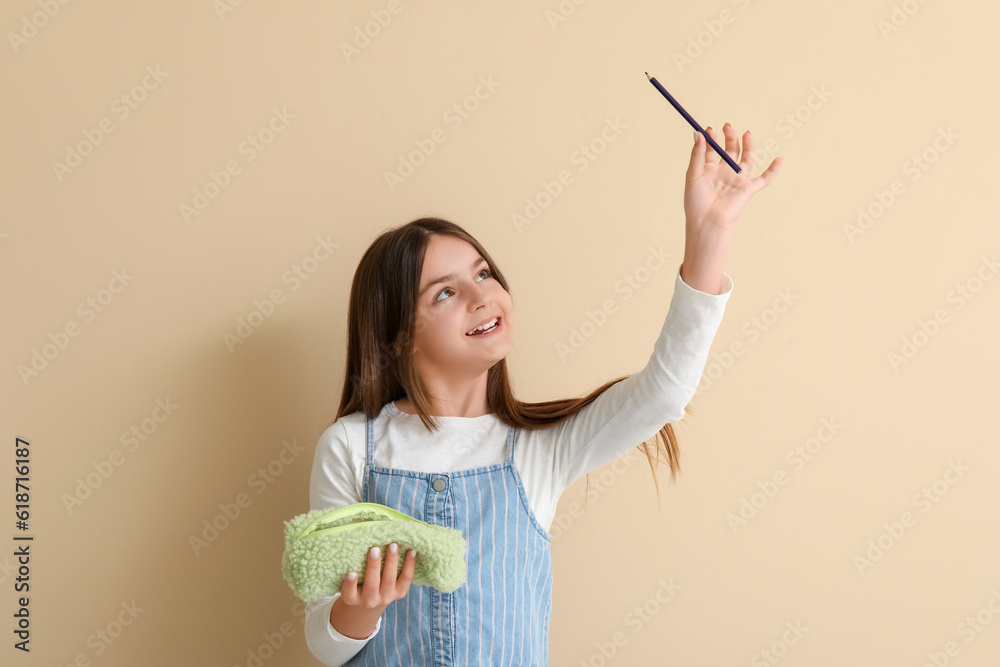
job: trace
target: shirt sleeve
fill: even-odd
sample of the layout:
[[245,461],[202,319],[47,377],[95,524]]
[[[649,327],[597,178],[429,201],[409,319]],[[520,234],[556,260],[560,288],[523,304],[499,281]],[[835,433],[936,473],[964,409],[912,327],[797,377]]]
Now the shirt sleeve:
[[[339,419],[321,435],[315,452],[310,482],[310,509],[338,508],[362,501],[345,426]],[[330,667],[339,667],[356,655],[370,639],[378,633],[381,627],[381,616],[370,636],[363,639],[350,638],[337,631],[330,622],[330,615],[333,604],[341,595],[339,591],[330,596],[306,602],[305,638],[309,650],[321,663]]]
[[642,370],[615,384],[570,418],[553,428],[553,483],[556,498],[581,476],[615,459],[654,436],[666,424],[676,422],[683,418],[685,408],[695,393],[705,367],[710,349],[734,285],[729,275],[723,271],[722,293],[714,295],[692,288],[681,279],[678,265],[673,295],[665,320],[646,365]]
[[[314,455],[313,466],[311,471],[309,496],[310,510],[344,507],[351,504],[362,502],[362,489],[360,485],[360,470],[354,459],[344,422],[341,418],[324,431],[320,437]],[[363,457],[360,463],[363,468]]]
[[337,631],[329,621],[332,606],[340,595],[339,591],[332,596],[306,602],[305,637],[309,650],[321,663],[330,667],[340,667],[357,654],[369,640],[373,638],[380,630],[382,618],[379,618],[375,628],[367,638],[361,639],[350,638]]

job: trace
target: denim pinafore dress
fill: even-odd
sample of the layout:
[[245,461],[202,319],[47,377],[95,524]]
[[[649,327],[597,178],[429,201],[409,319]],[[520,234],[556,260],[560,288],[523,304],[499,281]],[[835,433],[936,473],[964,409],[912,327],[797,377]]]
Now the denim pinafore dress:
[[550,537],[531,511],[521,478],[514,464],[514,446],[518,429],[508,428],[504,463],[453,472],[429,473],[375,466],[372,418],[366,421],[366,453],[363,494],[365,501],[383,504],[428,523],[460,530],[467,541],[467,581],[448,595],[428,586],[411,585],[406,596],[387,605],[380,630],[346,665],[372,667],[452,667],[505,665],[547,666],[552,584]]

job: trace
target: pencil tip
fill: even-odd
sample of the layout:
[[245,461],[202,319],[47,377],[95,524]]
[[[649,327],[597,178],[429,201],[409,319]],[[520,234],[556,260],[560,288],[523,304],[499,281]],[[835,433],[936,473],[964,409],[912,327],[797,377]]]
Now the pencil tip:
[[643,72],[646,74],[647,78],[651,78],[648,73],[649,72]]

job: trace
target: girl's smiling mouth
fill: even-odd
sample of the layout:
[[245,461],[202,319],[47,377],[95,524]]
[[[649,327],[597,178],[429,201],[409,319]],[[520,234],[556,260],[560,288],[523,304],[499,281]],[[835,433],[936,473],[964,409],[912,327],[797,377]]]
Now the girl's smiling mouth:
[[468,332],[464,335],[471,337],[478,337],[491,335],[500,329],[502,324],[502,320],[501,316],[496,316],[491,320],[478,327],[470,332]]

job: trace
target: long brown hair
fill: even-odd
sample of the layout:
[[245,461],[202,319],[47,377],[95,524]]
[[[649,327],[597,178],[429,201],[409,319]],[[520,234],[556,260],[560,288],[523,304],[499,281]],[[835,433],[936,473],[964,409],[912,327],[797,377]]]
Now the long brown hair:
[[[417,299],[424,256],[431,237],[436,234],[447,234],[469,243],[486,260],[493,276],[509,294],[508,286],[503,274],[482,245],[459,225],[441,218],[424,217],[384,231],[372,243],[361,258],[352,282],[349,301],[347,349],[344,387],[336,419],[362,410],[368,418],[375,417],[388,402],[408,397],[426,428],[436,430],[438,425],[430,414],[431,403],[414,361],[412,351],[416,330]],[[530,403],[519,400],[513,395],[505,358],[489,368],[487,375],[487,399],[490,410],[498,420],[509,426],[533,430],[549,428],[571,417],[613,385],[629,377],[623,376],[607,382],[586,396]],[[680,469],[678,443],[672,426],[666,423],[652,438],[638,445],[646,456],[652,473],[659,503],[659,489],[650,442],[654,446],[659,464],[659,452],[663,452],[668,463],[672,482]],[[589,473],[586,488],[589,494]]]

